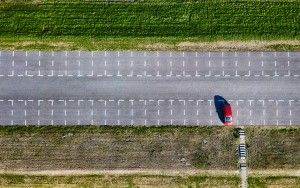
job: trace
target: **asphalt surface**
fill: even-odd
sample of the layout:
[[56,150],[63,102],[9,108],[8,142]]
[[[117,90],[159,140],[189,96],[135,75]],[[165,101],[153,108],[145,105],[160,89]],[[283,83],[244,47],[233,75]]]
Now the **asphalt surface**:
[[0,57],[0,125],[72,125],[76,124],[119,125],[223,125],[216,112],[214,95],[220,95],[232,105],[234,125],[300,125],[300,53],[250,52],[217,52],[211,53],[187,52],[48,52],[1,52]]

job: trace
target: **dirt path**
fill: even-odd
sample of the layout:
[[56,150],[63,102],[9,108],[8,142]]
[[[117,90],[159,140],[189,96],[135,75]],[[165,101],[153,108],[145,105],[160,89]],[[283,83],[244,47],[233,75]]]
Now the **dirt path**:
[[84,175],[99,175],[103,174],[110,175],[130,175],[134,174],[145,175],[158,175],[179,176],[204,175],[207,176],[236,176],[238,175],[238,171],[230,170],[181,170],[173,169],[175,170],[169,169],[168,170],[162,169],[135,169],[129,170],[126,169],[122,170],[55,170],[33,171],[25,171],[27,170],[19,171],[9,171],[11,170],[6,171],[0,170],[0,175],[2,173],[24,175],[48,175],[52,176],[61,175],[65,176]]
[[[16,171],[6,170],[0,170],[0,174],[4,174],[4,173],[8,174],[27,175],[44,175],[55,176],[60,175],[64,176],[89,175],[99,175],[103,174],[112,175],[130,175],[134,174],[147,175],[153,175],[184,176],[196,175],[219,176],[236,176],[240,173],[236,170],[179,170],[173,169],[175,170],[169,169],[168,170],[162,169],[135,169],[127,170],[122,170],[54,170],[32,171],[20,170]],[[292,170],[286,169],[287,170],[276,169],[271,170],[250,170],[248,175],[251,176],[293,176],[300,177],[300,170]]]

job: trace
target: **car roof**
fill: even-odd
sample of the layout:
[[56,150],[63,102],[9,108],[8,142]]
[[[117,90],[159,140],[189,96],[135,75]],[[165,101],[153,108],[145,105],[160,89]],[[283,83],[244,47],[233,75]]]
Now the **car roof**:
[[228,103],[224,105],[224,115],[227,116],[231,116],[232,114],[231,107],[229,103]]

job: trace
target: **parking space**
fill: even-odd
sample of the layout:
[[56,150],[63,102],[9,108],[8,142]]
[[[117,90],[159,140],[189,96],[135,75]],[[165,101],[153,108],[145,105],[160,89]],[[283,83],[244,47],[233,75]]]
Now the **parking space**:
[[1,125],[10,125],[11,123],[12,118],[13,120],[12,107],[12,102],[8,100],[0,100],[0,107],[1,105],[0,112],[0,121]]

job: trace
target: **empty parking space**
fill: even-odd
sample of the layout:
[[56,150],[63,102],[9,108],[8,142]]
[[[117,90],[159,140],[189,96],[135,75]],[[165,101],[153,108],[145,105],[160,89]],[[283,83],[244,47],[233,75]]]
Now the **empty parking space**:
[[0,56],[0,74],[2,77],[15,76],[23,77],[24,76],[33,76],[86,77],[100,77],[104,76],[111,77],[174,77],[232,77],[236,78],[243,77],[299,77],[300,73],[300,67],[299,63],[300,57],[299,53],[251,52],[134,52],[130,51],[122,52],[113,51],[93,52],[78,51],[64,52],[25,52],[17,51],[13,52],[1,51]]
[[[1,106],[1,112],[0,119],[1,125],[95,125],[142,125],[146,126],[161,125],[223,125],[217,114],[213,100],[186,100],[182,99],[172,100],[150,100],[119,99],[117,100],[109,99],[107,100],[0,100]],[[234,125],[297,125],[300,121],[298,115],[300,111],[300,101],[296,100],[254,100],[228,100],[232,108]]]

